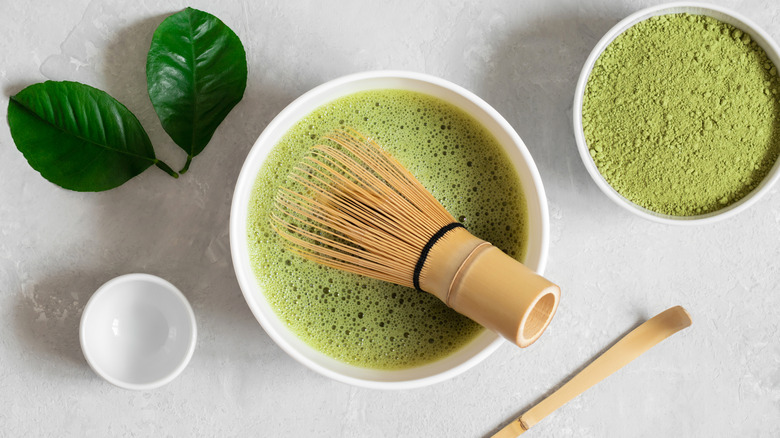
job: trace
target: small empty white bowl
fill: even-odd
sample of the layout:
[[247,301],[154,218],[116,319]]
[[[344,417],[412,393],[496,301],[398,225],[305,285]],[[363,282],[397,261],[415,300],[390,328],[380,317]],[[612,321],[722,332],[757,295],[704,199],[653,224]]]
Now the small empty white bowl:
[[85,358],[94,371],[109,382],[123,388],[138,390],[148,390],[167,384],[180,374],[189,362],[195,349],[197,334],[196,323],[193,311],[185,296],[169,282],[153,275],[136,273],[117,277],[104,284],[95,292],[86,305],[82,314],[80,326],[80,342]]

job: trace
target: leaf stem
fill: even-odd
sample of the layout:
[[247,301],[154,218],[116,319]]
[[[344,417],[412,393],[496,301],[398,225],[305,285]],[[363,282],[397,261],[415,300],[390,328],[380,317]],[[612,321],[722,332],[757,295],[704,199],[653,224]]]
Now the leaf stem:
[[184,166],[179,172],[179,174],[183,174],[186,173],[189,167],[193,157],[190,155],[188,155],[186,162]]
[[164,171],[174,178],[178,178],[179,176],[172,168],[162,161],[160,160],[156,160],[155,163],[156,166]]

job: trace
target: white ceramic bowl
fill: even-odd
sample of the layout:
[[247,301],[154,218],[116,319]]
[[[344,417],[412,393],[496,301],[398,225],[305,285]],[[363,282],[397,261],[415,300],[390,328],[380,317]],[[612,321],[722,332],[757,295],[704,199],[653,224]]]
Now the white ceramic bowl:
[[634,25],[653,16],[682,13],[709,16],[738,28],[749,34],[765,51],[768,57],[776,66],[780,67],[780,49],[768,34],[751,21],[735,12],[719,6],[696,2],[674,2],[660,5],[641,10],[629,16],[611,28],[597,44],[586,61],[577,83],[573,107],[573,123],[575,138],[581,158],[587,170],[599,188],[611,199],[622,207],[641,217],[661,223],[690,225],[710,223],[733,216],[751,206],[763,196],[780,177],[780,159],[776,162],[770,171],[758,186],[741,200],[717,211],[695,216],[675,216],[658,213],[633,203],[613,189],[599,171],[589,152],[582,126],[582,107],[586,85],[594,65],[602,53],[613,40]]
[[322,105],[346,95],[373,89],[401,89],[429,94],[455,105],[471,115],[490,131],[505,149],[519,176],[528,205],[529,239],[525,264],[541,274],[546,263],[549,227],[546,199],[540,177],[530,154],[520,138],[507,121],[479,97],[459,86],[435,77],[417,73],[394,71],[379,71],[355,74],[333,80],[315,88],[298,98],[287,107],[267,126],[250,151],[239,176],[233,198],[230,222],[230,233],[232,257],[238,281],[247,302],[255,316],[272,339],[293,358],[315,371],[339,381],[360,386],[379,389],[402,389],[423,386],[447,379],[459,374],[483,360],[501,345],[502,339],[492,332],[485,331],[457,352],[441,360],[415,368],[390,371],[362,368],[346,364],[329,357],[310,347],[288,330],[270,307],[253,273],[249,258],[247,235],[247,217],[250,195],[257,175],[268,153],[288,130],[303,117]]
[[128,274],[110,280],[96,291],[85,306],[80,323],[80,341],[85,358],[94,371],[109,382],[123,388],[139,390],[153,389],[170,382],[181,373],[190,360],[195,348],[197,333],[194,314],[186,298],[177,288],[167,281],[155,276],[146,274]]

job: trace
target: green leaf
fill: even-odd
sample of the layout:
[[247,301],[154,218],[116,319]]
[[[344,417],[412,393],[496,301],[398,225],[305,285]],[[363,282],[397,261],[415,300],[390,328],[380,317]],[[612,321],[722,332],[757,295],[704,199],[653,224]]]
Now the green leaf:
[[231,110],[242,98],[246,87],[247,73],[246,55],[242,44],[234,32],[215,16],[192,8],[186,9],[165,19],[155,31],[147,58],[147,83],[149,96],[164,129],[179,146],[188,153],[187,163],[180,173],[186,172],[192,158],[200,153],[208,143],[219,125]]
[[16,145],[32,167],[48,180],[67,189],[78,191],[102,191],[117,187],[154,164],[173,176],[178,176],[164,163],[157,159],[148,136],[135,116],[122,104],[103,91],[77,82],[58,82],[48,81],[30,86],[10,98],[8,110],[8,120],[12,137]]

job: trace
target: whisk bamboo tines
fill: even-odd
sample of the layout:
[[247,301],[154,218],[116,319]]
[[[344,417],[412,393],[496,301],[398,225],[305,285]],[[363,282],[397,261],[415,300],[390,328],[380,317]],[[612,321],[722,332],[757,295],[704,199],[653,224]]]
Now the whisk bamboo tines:
[[432,293],[453,309],[523,347],[528,346],[538,338],[547,326],[556,310],[560,294],[559,288],[487,242],[472,235],[436,200],[408,170],[373,141],[355,132],[338,131],[325,136],[326,141],[314,147],[290,174],[291,186],[279,188],[271,224],[293,252],[324,265]]

